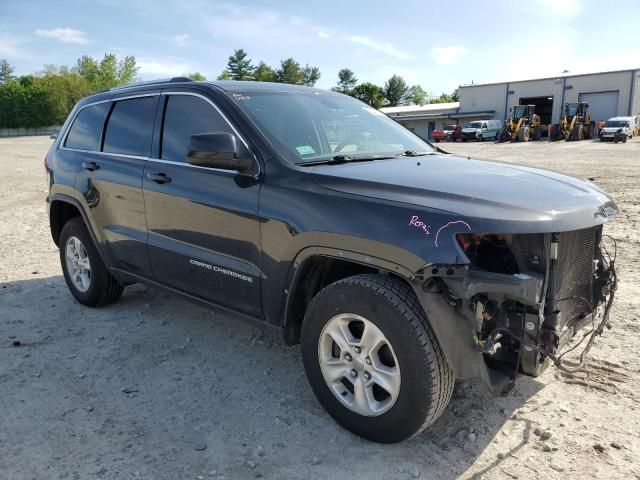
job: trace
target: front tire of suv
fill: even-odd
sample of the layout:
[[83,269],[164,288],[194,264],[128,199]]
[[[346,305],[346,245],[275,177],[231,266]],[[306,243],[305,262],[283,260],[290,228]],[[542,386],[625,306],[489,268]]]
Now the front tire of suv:
[[104,264],[84,223],[78,216],[69,220],[62,229],[59,240],[60,259],[65,281],[69,289],[78,302],[89,307],[97,307],[107,305],[118,300],[122,294],[123,288],[107,269]]
[[414,292],[404,282],[385,276],[368,274],[349,277],[327,286],[314,297],[306,312],[302,329],[302,356],[306,372],[313,391],[324,408],[340,425],[354,433],[375,442],[390,443],[402,441],[419,433],[431,425],[442,414],[450,399],[454,384],[454,374],[448,364]]

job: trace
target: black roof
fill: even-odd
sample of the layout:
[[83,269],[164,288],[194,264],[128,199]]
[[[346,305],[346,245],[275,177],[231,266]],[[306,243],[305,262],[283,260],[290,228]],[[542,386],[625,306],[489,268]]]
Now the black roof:
[[200,88],[214,88],[228,93],[243,92],[282,92],[319,93],[338,95],[340,94],[332,91],[298,85],[294,85],[279,83],[248,81],[194,81],[185,77],[175,77],[170,79],[163,79],[141,82],[105,90],[84,98],[78,103],[81,105],[110,99],[116,95],[121,95],[132,94],[153,88],[166,88],[190,86]]

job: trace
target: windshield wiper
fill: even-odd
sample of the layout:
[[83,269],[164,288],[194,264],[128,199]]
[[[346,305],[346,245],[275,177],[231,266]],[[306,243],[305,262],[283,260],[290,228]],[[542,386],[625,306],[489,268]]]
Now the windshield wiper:
[[398,155],[401,156],[405,156],[412,157],[430,155],[435,155],[436,153],[437,152],[427,151],[420,152],[418,151],[408,150]]
[[333,165],[347,163],[351,162],[379,160],[396,158],[395,156],[378,154],[378,155],[359,156],[351,155],[347,155],[339,154],[341,155],[336,155],[329,159],[314,160],[297,164],[302,166],[325,165]]

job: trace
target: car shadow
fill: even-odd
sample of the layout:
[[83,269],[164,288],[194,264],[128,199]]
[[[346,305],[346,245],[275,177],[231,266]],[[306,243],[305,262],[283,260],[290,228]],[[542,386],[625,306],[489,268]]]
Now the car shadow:
[[[308,385],[297,346],[290,347],[260,329],[139,284],[128,288],[119,303],[99,309],[84,308],[71,297],[61,275],[0,284],[0,402],[8,413],[0,422],[0,439],[7,448],[0,463],[0,470],[34,476],[94,478],[137,471],[141,478],[196,478],[214,473],[229,478],[342,478],[346,475],[356,478],[481,478],[494,470],[499,477],[502,462],[523,447],[531,438],[531,423],[516,411],[543,386],[534,379],[520,376],[514,389],[505,397],[493,397],[483,389],[468,383],[458,383],[446,412],[428,431],[400,444],[384,445],[368,442],[342,429],[323,411]],[[507,422],[511,422],[509,448],[477,465],[478,457],[494,442]],[[41,454],[31,455],[36,447]]]

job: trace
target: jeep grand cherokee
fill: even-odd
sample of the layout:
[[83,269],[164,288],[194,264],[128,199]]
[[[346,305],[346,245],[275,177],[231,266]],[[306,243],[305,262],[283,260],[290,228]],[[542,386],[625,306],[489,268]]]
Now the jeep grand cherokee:
[[74,108],[44,160],[50,181],[48,200],[52,238],[59,247],[64,278],[74,298],[92,308],[117,301],[125,286],[141,281],[212,308],[218,308],[277,331],[287,343],[301,343],[304,367],[317,398],[331,416],[352,432],[379,442],[399,442],[427,428],[442,414],[451,396],[455,379],[474,379],[496,388],[520,371],[537,376],[550,361],[566,369],[560,353],[583,324],[596,322],[583,356],[607,321],[616,282],[613,260],[603,242],[603,224],[618,212],[614,201],[594,183],[541,169],[463,158],[440,151],[373,108],[350,97],[323,90],[278,84],[243,82],[192,82],[180,78],[108,90],[84,99]]

